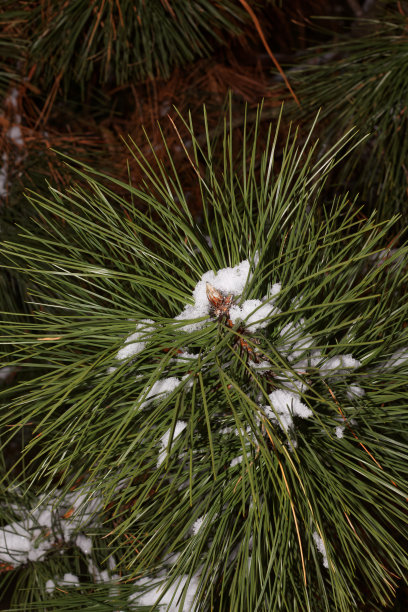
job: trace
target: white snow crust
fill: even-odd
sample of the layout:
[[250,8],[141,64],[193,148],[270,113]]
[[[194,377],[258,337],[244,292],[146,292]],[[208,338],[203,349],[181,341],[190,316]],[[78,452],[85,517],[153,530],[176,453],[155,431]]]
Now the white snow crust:
[[[196,573],[192,577],[187,587],[186,596],[182,607],[180,608],[181,599],[184,588],[188,581],[188,575],[184,575],[174,584],[167,590],[160,601],[160,609],[169,612],[191,612],[198,587],[200,574]],[[165,589],[164,585],[162,583],[154,585],[148,592],[140,593],[135,593],[129,596],[128,601],[130,604],[130,609],[135,609],[139,606],[153,606],[159,598]],[[143,578],[134,583],[137,586],[143,586],[152,581],[148,578]]]
[[344,355],[339,355],[331,358],[323,362],[320,366],[320,373],[322,377],[330,377],[348,374],[348,370],[352,370],[361,366],[361,362],[356,359],[355,360],[351,354]]
[[[294,392],[281,389],[278,389],[269,394],[270,402],[279,417],[279,425],[285,430],[293,428],[293,417],[297,416],[305,419],[310,418],[313,414],[311,410],[301,401],[299,396]],[[270,420],[277,421],[276,415],[271,406],[264,406],[265,413]]]
[[[177,320],[184,320],[208,317],[210,310],[210,305],[207,297],[206,288],[206,282],[210,283],[214,288],[226,295],[232,295],[237,296],[242,293],[250,276],[250,265],[249,260],[244,260],[234,267],[228,267],[215,272],[211,270],[204,273],[193,291],[194,304],[186,305],[183,311],[174,318]],[[205,320],[186,324],[180,328],[186,332],[193,332],[203,327],[208,322]]]
[[76,532],[86,528],[102,508],[102,500],[98,497],[87,499],[86,493],[71,492],[61,499],[57,490],[52,498],[38,498],[36,507],[30,510],[22,506],[16,510],[16,514],[23,518],[0,528],[0,561],[16,567],[31,561],[42,561],[48,552],[54,548],[59,540],[79,546],[85,554],[89,554],[93,545],[91,539]]
[[[157,464],[157,468],[163,463],[167,456],[167,447],[170,439],[171,429],[169,429],[162,437],[160,441],[161,449],[158,459]],[[172,440],[174,441],[182,432],[186,427],[187,423],[183,421],[177,421],[174,428],[173,436]]]
[[267,303],[264,303],[260,300],[253,299],[244,301],[243,306],[233,305],[230,309],[230,318],[233,324],[240,320],[245,321],[245,326],[250,332],[254,332],[269,325],[271,317],[280,311],[271,302]]
[[206,521],[207,515],[202,515],[204,516],[199,517],[194,523],[192,527],[192,531],[193,535],[197,535],[203,524]]
[[313,531],[313,539],[316,547],[319,552],[322,556],[323,566],[328,569],[328,560],[326,550],[324,543],[322,539],[317,532],[316,530],[314,533]]
[[365,395],[365,390],[359,386],[355,384],[350,384],[346,393],[347,398],[351,401],[357,398],[362,397]]
[[159,379],[154,383],[148,392],[143,402],[141,407],[143,408],[155,399],[162,399],[168,395],[177,388],[181,381],[178,377],[169,377],[167,378]]
[[382,365],[382,369],[386,369],[395,368],[400,366],[408,361],[408,348],[403,348],[394,352],[390,358]]
[[136,326],[136,331],[127,337],[125,344],[119,351],[115,357],[120,361],[124,361],[140,353],[146,346],[146,339],[149,333],[154,330],[153,321],[149,319],[143,319]]
[[344,425],[341,425],[336,427],[335,431],[336,437],[340,439],[343,438],[345,429]]

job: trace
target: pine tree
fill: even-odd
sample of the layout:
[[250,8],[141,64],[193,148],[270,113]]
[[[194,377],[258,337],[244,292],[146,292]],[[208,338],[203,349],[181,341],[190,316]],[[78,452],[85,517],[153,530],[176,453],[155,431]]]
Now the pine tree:
[[238,151],[231,115],[225,117],[221,151],[206,130],[204,142],[188,121],[189,142],[181,141],[201,196],[202,218],[192,217],[189,192],[181,182],[171,154],[152,165],[135,145],[128,145],[145,179],[134,186],[70,161],[78,182],[64,191],[51,186],[48,195],[29,193],[34,228],[22,228],[19,240],[3,245],[12,272],[24,276],[30,315],[3,325],[3,340],[8,346],[8,365],[30,373],[4,390],[1,423],[5,462],[1,511],[0,551],[4,585],[15,579],[14,608],[21,610],[323,610],[380,609],[392,603],[397,586],[407,578],[407,415],[406,246],[401,236],[393,251],[385,247],[398,217],[383,221],[361,215],[359,202],[342,192],[328,200],[324,185],[335,165],[360,144],[351,132],[324,152],[310,134],[281,137],[279,122],[260,135],[260,113],[253,124],[245,124],[242,145]]

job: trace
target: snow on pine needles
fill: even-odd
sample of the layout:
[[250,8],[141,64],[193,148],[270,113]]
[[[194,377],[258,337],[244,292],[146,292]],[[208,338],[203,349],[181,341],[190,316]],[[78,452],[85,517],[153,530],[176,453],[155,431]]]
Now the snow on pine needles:
[[[174,333],[183,333],[183,347],[178,347],[175,356],[171,359],[164,375],[142,391],[138,409],[144,409],[153,402],[162,401],[178,388],[185,391],[192,387],[191,372],[196,365],[198,358],[196,333],[194,337],[194,347],[186,346],[185,337],[198,331],[216,321],[236,332],[236,348],[242,355],[253,377],[262,377],[268,381],[269,391],[264,399],[256,398],[261,413],[296,446],[296,423],[313,418],[313,402],[305,397],[316,378],[332,383],[347,378],[362,365],[352,354],[326,355],[322,349],[315,346],[325,344],[325,338],[310,333],[309,320],[297,315],[297,308],[303,298],[299,296],[292,300],[292,306],[287,313],[277,305],[282,294],[282,284],[271,279],[265,296],[261,298],[256,296],[243,299],[243,294],[256,273],[259,257],[257,253],[254,258],[244,260],[235,266],[205,272],[197,282],[191,296],[192,303],[188,303],[174,318]],[[148,345],[160,332],[160,323],[156,323],[151,319],[141,319],[116,355],[116,359],[123,363],[141,355]],[[346,395],[349,403],[364,397],[365,390],[355,383],[347,383]],[[262,338],[272,341],[279,356],[279,360],[266,353],[262,346]],[[162,441],[170,436],[170,427],[158,442],[159,448],[158,467],[164,462],[165,454]],[[188,371],[181,378],[173,375],[172,366],[183,367]],[[332,432],[339,438],[344,437],[344,426],[332,427]],[[231,466],[238,465],[242,458],[232,459]],[[188,384],[181,384],[188,378]],[[338,418],[338,412],[332,418]]]

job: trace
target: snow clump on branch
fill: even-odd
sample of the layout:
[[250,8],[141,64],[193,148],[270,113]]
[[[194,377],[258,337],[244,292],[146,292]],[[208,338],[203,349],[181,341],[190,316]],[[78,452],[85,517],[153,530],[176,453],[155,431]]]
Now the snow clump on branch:
[[[162,437],[160,441],[161,446],[161,450],[158,459],[157,464],[157,468],[163,463],[167,456],[167,449],[171,432],[170,428]],[[179,436],[186,427],[187,423],[183,421],[177,421],[175,425],[172,440],[173,442]]]
[[[251,278],[250,265],[249,260],[244,260],[234,267],[223,268],[216,272],[211,270],[204,273],[193,291],[194,305],[188,304],[180,314],[175,317],[176,320],[188,320],[208,317],[210,310],[210,304],[207,295],[206,287],[208,282],[219,291],[234,296],[241,295],[247,282]],[[206,321],[191,322],[179,328],[188,333],[202,328]]]
[[115,357],[120,361],[124,361],[140,353],[146,346],[146,341],[150,333],[154,331],[153,321],[149,319],[143,319],[137,323],[135,332],[128,336],[123,347],[119,351]]
[[[352,371],[361,366],[361,362],[349,354],[339,354],[328,358],[316,347],[316,340],[309,330],[309,321],[298,317],[296,310],[304,300],[302,296],[293,299],[291,311],[293,319],[283,323],[276,342],[277,363],[255,347],[258,341],[244,336],[267,327],[278,314],[282,320],[284,313],[274,304],[282,290],[280,282],[270,285],[266,296],[262,299],[249,299],[237,304],[253,274],[253,265],[257,264],[259,258],[256,253],[251,266],[249,258],[232,267],[227,267],[217,271],[209,270],[203,274],[192,292],[193,304],[189,304],[175,317],[175,321],[187,322],[176,329],[189,333],[199,330],[208,323],[209,317],[224,319],[227,326],[231,328],[243,321],[237,343],[241,350],[246,353],[248,366],[261,375],[273,375],[275,380],[281,387],[269,394],[270,405],[263,407],[265,414],[287,432],[294,429],[294,417],[309,419],[313,413],[300,398],[310,383],[311,373],[319,374],[324,379],[335,380],[349,375]],[[155,324],[149,319],[143,319],[136,325],[136,331],[129,336],[116,358],[122,361],[139,353],[145,348]],[[161,400],[174,391],[188,375],[180,379],[174,376],[159,378],[147,391],[142,392],[140,408],[144,408],[153,400]],[[198,359],[198,355],[189,353],[187,347],[180,350],[172,362],[186,365]],[[351,383],[345,393],[350,401],[357,400],[365,394],[364,389]],[[403,352],[393,355],[388,366],[398,364],[405,356]],[[165,454],[162,442],[158,465],[164,461]],[[338,427],[335,434],[339,437],[343,434]]]
[[316,530],[313,533],[313,539],[316,547],[319,552],[322,556],[322,561],[325,568],[329,568],[327,554],[326,550],[325,545],[322,539],[318,534]]
[[[168,612],[191,612],[198,589],[200,573],[198,572],[192,576],[184,575],[167,589],[165,584],[161,580],[155,584],[147,591],[142,591],[140,587],[151,586],[153,581],[151,577],[141,578],[133,584],[139,591],[129,596],[128,600],[131,610],[137,609],[141,606],[154,606],[158,601],[158,609]],[[184,592],[185,596],[182,608],[179,606]],[[158,577],[163,579],[163,575]]]
[[39,498],[36,507],[30,510],[22,503],[13,507],[14,513],[21,518],[0,528],[0,562],[9,564],[14,568],[25,564],[30,561],[42,561],[48,552],[56,548],[61,541],[70,545],[75,544],[86,554],[90,554],[92,546],[92,540],[82,534],[77,535],[78,531],[82,531],[93,522],[95,518],[102,508],[102,500],[98,497],[90,498],[86,492],[72,492],[61,498],[57,489],[54,496],[46,500]]

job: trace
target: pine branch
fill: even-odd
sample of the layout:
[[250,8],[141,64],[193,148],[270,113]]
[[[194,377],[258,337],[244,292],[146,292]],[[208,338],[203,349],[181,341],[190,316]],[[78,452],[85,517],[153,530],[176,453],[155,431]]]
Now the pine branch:
[[258,151],[260,113],[254,126],[245,124],[244,146],[237,156],[231,123],[226,116],[220,167],[208,133],[203,145],[187,120],[192,146],[189,157],[202,198],[203,216],[199,222],[190,214],[190,200],[173,164],[150,164],[139,149],[130,147],[144,175],[144,183],[126,184],[70,162],[81,184],[62,191],[51,187],[49,195],[29,193],[36,229],[22,228],[18,242],[3,245],[11,270],[23,275],[28,288],[29,320],[5,322],[2,341],[9,344],[8,365],[36,372],[5,392],[1,418],[5,451],[21,432],[19,460],[4,469],[3,484],[16,498],[8,505],[0,505],[3,523],[12,533],[24,529],[25,550],[9,551],[17,542],[3,527],[0,558],[14,568],[4,574],[24,572],[13,602],[22,609],[134,609],[164,605],[164,609],[305,609],[346,611],[361,605],[388,605],[407,570],[406,465],[407,344],[406,244],[384,252],[386,238],[396,220],[361,219],[356,203],[341,194],[322,207],[324,184],[333,168],[357,142],[350,133],[323,154],[310,135],[290,134],[282,151],[277,150],[279,123],[269,129],[266,149]]
[[389,218],[398,211],[402,215],[400,227],[404,227],[407,171],[403,162],[406,157],[407,127],[405,92],[407,87],[406,76],[406,15],[388,2],[377,3],[382,15],[377,19],[360,18],[352,21],[347,32],[330,44],[310,49],[290,74],[302,102],[302,108],[305,119],[321,108],[325,143],[334,142],[352,124],[371,134],[365,146],[356,150],[333,177],[334,188],[340,184],[349,184],[355,193],[360,193],[369,215],[374,209],[384,218]]
[[113,2],[98,1],[90,4],[81,0],[71,0],[63,5],[57,5],[35,1],[30,3],[20,3],[27,16],[27,34],[29,42],[28,60],[30,65],[37,65],[37,78],[43,79],[46,89],[62,87],[66,94],[71,80],[84,87],[95,76],[99,82],[120,85],[150,77],[161,76],[167,79],[174,67],[208,55],[214,46],[224,42],[225,33],[238,34],[245,19],[245,12],[230,1],[219,4],[210,0],[196,0],[192,2],[152,0],[148,3],[139,0],[135,3],[128,0]]

